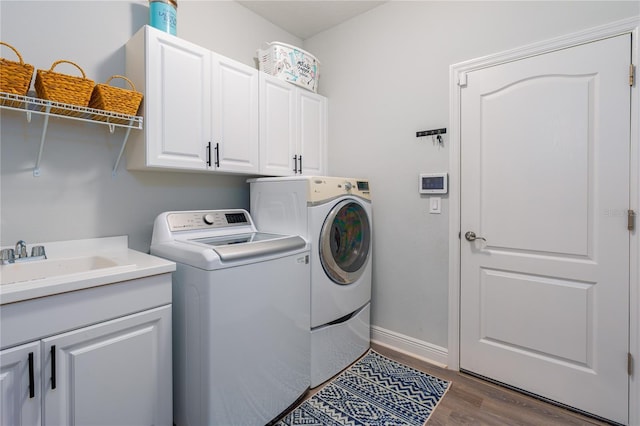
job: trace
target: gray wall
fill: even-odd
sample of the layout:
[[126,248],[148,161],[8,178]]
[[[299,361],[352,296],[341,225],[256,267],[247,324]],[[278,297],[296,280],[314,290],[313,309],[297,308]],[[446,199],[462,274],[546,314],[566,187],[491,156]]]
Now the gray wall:
[[372,182],[374,243],[372,324],[388,331],[447,348],[448,281],[448,198],[444,197],[442,215],[428,214],[428,197],[418,195],[418,174],[426,172],[447,172],[449,167],[449,146],[447,137],[443,149],[429,138],[415,138],[415,131],[449,126],[449,65],[640,14],[639,2],[478,2],[392,1],[339,26],[306,40],[304,47],[318,57],[321,63],[320,91],[329,98],[329,174],[365,177]]
[[[447,347],[447,307],[448,201],[445,196],[442,215],[428,214],[428,199],[417,193],[417,177],[420,172],[447,171],[449,163],[448,139],[442,149],[427,138],[415,139],[415,131],[449,126],[449,65],[640,13],[638,2],[391,2],[303,42],[231,1],[181,1],[178,13],[178,36],[250,65],[261,42],[275,40],[300,45],[317,56],[322,63],[320,93],[329,97],[329,174],[370,178],[374,200],[374,250],[373,325],[434,345]],[[0,245],[11,245],[21,237],[29,242],[73,239],[129,234],[131,248],[148,251],[153,218],[162,211],[176,209],[248,207],[248,187],[244,177],[177,173],[128,172],[122,164],[115,179],[110,175],[121,141],[121,130],[112,135],[102,126],[51,119],[39,178],[33,177],[32,170],[39,144],[43,119],[35,117],[29,125],[21,114],[3,110],[0,114],[1,191],[0,196]],[[97,83],[124,72],[124,44],[147,20],[147,1],[77,2],[0,1],[0,38],[18,48],[27,62],[45,70],[57,59],[70,59],[80,64]],[[2,49],[2,56],[9,58],[11,53]]]
[[[0,245],[13,245],[20,238],[30,243],[128,234],[130,247],[146,252],[149,248],[153,220],[158,213],[171,209],[249,208],[247,177],[182,173],[130,172],[121,164],[116,177],[111,178],[111,171],[123,139],[123,130],[119,129],[111,136],[106,126],[58,119],[50,119],[42,160],[40,177],[34,177],[32,172],[39,147],[43,121],[41,116],[34,116],[31,124],[26,123],[25,115],[2,109],[0,113],[1,182],[0,205]],[[99,83],[125,71],[124,43],[148,21],[148,1],[117,1],[103,2],[13,1],[1,0],[0,5],[0,39],[16,47],[26,61],[37,69],[49,69],[54,60],[67,59],[81,65],[88,77]],[[180,2],[178,13],[178,33],[180,37],[252,66],[256,49],[265,41],[276,40],[301,45],[301,41],[233,1],[212,2]],[[78,75],[74,67],[62,64],[57,71]],[[3,46],[1,56],[11,60],[16,56]]]

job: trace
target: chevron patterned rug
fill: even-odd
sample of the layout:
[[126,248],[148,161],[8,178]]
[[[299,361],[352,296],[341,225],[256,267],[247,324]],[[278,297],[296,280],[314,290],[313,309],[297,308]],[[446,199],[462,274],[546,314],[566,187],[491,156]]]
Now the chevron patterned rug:
[[293,426],[304,425],[309,426],[368,425],[402,426],[411,425],[420,426],[424,425],[435,408],[450,386],[450,382],[443,380],[394,361],[371,350],[369,352],[316,393],[282,418],[274,425],[281,426]]

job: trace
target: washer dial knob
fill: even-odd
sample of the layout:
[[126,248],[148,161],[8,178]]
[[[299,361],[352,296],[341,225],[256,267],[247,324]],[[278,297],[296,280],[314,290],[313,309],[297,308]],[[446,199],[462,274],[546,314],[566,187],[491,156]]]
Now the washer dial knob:
[[211,225],[214,223],[215,219],[213,215],[211,214],[206,214],[203,216],[203,220],[206,224]]

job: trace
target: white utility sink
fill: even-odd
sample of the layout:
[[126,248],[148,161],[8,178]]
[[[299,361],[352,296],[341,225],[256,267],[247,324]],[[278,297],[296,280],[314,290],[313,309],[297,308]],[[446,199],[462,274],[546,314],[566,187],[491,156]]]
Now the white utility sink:
[[86,273],[107,268],[124,268],[136,266],[131,264],[127,265],[107,257],[98,255],[96,256],[91,256],[23,262],[6,265],[2,265],[0,271],[0,285],[18,283],[28,281]]
[[28,244],[32,246],[39,245],[46,247],[46,259],[30,260],[0,265],[0,305],[4,307],[14,303],[93,288],[111,284],[121,283],[175,271],[175,263],[128,248],[128,240],[126,236],[117,236],[91,239],[36,243]]

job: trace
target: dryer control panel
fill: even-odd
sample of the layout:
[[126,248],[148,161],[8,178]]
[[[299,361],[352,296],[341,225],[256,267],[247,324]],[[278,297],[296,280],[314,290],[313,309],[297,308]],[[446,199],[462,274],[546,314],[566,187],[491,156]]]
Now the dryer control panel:
[[369,183],[367,180],[350,178],[330,177],[312,177],[309,182],[309,202],[314,203],[319,203],[328,200],[347,195],[351,195],[356,196],[365,200],[371,200]]

